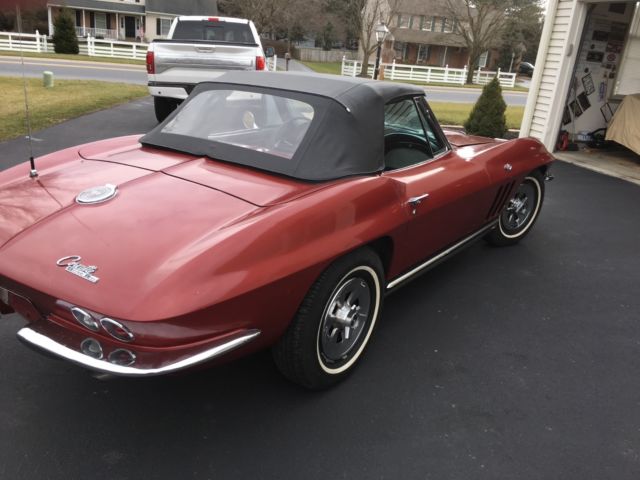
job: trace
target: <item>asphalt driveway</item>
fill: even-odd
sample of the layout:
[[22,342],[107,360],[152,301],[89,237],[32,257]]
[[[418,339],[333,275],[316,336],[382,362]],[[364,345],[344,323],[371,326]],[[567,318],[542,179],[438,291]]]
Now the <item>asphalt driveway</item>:
[[[640,187],[558,161],[540,219],[529,237],[516,247],[497,249],[480,242],[387,298],[384,316],[362,364],[346,382],[324,393],[308,393],[288,383],[279,376],[267,352],[219,368],[170,378],[98,381],[76,367],[35,354],[18,343],[14,336],[22,322],[14,315],[0,321],[0,478],[15,479],[151,479],[204,478],[327,479],[636,479],[640,477],[640,219]],[[154,125],[151,102],[142,100],[60,124],[37,134],[37,154],[96,138],[146,131]],[[0,143],[1,169],[26,157],[23,141]]]

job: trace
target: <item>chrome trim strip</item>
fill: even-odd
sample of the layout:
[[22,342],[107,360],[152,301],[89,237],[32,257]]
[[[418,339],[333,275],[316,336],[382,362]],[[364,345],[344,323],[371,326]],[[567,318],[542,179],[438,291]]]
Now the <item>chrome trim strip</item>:
[[401,283],[425,269],[431,265],[442,259],[467,243],[471,241],[495,227],[499,220],[494,220],[494,221],[450,247],[439,254],[431,258],[404,274],[388,283],[387,288],[387,292]]
[[121,366],[102,360],[95,359],[59,343],[35,331],[27,326],[17,332],[17,337],[28,344],[81,366],[93,370],[104,373],[122,376],[137,377],[155,376],[174,372],[188,368],[220,356],[249,342],[261,334],[260,330],[248,330],[242,335],[227,342],[171,364],[156,368],[150,368],[146,369],[128,366]]

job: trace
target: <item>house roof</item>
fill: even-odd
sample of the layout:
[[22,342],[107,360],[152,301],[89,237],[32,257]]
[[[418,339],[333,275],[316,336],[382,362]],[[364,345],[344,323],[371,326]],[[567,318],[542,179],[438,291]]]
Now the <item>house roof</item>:
[[402,14],[411,14],[433,16],[446,16],[448,9],[446,0],[433,0],[426,2],[423,0],[399,0],[395,11]]
[[51,6],[77,8],[110,12],[145,14],[145,9],[144,5],[112,2],[96,0],[55,0],[47,2],[47,6]]
[[196,0],[182,1],[178,2],[174,0],[146,0],[146,11],[149,13],[164,13],[176,15],[218,15],[217,0]]
[[465,46],[463,38],[458,34],[452,33],[432,32],[395,27],[391,29],[395,41],[400,42],[414,43],[432,45],[437,45],[457,47]]

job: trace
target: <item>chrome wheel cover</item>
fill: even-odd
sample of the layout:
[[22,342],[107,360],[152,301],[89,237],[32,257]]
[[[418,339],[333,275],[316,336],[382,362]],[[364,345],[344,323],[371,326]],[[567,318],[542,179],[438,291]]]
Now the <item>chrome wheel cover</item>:
[[499,218],[500,229],[503,235],[508,238],[514,238],[523,235],[533,223],[536,217],[540,207],[542,193],[540,185],[537,179],[533,177],[526,177],[524,181],[519,185],[516,191],[505,207]]
[[356,275],[343,281],[333,293],[325,309],[320,328],[319,348],[323,357],[330,362],[340,362],[347,359],[353,349],[358,343],[369,322],[372,300],[372,290],[368,282],[360,276]]

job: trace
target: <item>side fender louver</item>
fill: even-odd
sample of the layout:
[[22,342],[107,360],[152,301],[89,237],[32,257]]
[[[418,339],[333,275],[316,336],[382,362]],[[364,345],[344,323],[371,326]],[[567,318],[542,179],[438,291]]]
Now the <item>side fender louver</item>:
[[502,209],[505,203],[509,197],[516,182],[512,181],[499,187],[495,198],[489,210],[487,215],[487,219],[491,218],[497,215]]

